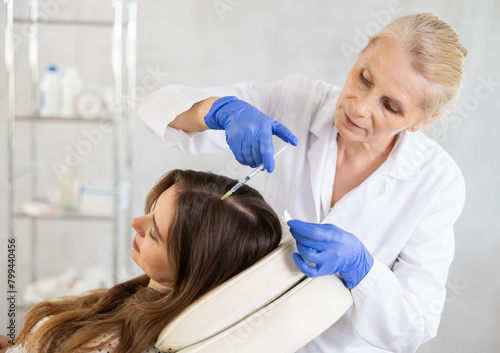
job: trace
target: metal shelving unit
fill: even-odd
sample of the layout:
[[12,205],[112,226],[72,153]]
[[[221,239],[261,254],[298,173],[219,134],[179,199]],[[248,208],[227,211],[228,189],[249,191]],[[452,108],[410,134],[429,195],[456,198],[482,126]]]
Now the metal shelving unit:
[[[120,223],[128,230],[131,218],[131,196],[125,204],[119,202],[120,192],[124,185],[132,186],[132,153],[134,148],[136,72],[136,32],[137,0],[111,0],[115,19],[109,22],[103,21],[76,21],[52,19],[43,21],[43,25],[77,26],[100,27],[110,30],[112,38],[111,53],[111,62],[114,84],[114,108],[111,116],[107,119],[91,119],[52,117],[39,117],[39,69],[38,58],[39,48],[38,37],[39,25],[38,0],[29,0],[30,15],[28,19],[14,18],[14,0],[5,0],[6,15],[5,38],[5,62],[7,74],[7,108],[8,180],[7,190],[8,206],[8,223],[9,239],[16,239],[16,220],[22,220],[31,222],[32,249],[31,281],[37,280],[37,268],[38,223],[45,220],[62,221],[85,221],[112,222],[113,230],[113,246],[112,253],[114,280],[116,284],[119,262],[118,249],[120,242]],[[37,148],[41,138],[37,132],[39,124],[98,124],[103,122],[112,123],[114,127],[113,140],[113,216],[96,216],[67,212],[60,212],[52,216],[32,216],[15,210],[16,190],[15,184],[21,178],[29,176],[31,187],[31,201],[35,202],[40,201],[40,194],[38,189]],[[29,24],[31,34],[28,41],[31,113],[27,116],[16,116],[15,101],[15,35],[14,28],[16,24]],[[30,164],[16,172],[15,158],[16,144],[14,132],[17,123],[30,124]],[[128,195],[132,195],[131,189]]]

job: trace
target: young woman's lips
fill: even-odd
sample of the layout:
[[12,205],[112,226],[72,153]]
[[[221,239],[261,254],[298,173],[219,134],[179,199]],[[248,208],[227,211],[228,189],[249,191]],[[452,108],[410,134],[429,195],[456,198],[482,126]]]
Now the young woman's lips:
[[138,252],[140,252],[140,250],[138,246],[137,245],[135,237],[133,240],[133,244],[132,244],[134,249]]
[[354,128],[358,128],[361,129],[361,127],[360,127],[350,120],[347,114],[345,114],[346,121],[348,125]]

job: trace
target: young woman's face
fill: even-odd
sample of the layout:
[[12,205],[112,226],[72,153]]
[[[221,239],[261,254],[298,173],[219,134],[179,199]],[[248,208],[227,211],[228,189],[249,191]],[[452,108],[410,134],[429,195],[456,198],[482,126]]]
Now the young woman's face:
[[380,40],[360,56],[348,75],[346,82],[337,102],[335,114],[335,124],[340,134],[347,140],[368,143],[373,143],[391,138],[401,130],[408,129],[416,131],[425,125],[423,106],[426,90],[429,86],[427,80],[413,69],[407,54],[392,40]]
[[175,210],[175,201],[176,187],[173,185],[161,194],[156,203],[152,212],[141,217],[136,218],[132,220],[131,224],[137,233],[133,241],[133,247],[131,255],[136,264],[149,276],[151,280],[149,286],[161,290],[168,286],[171,279],[171,273],[167,258],[167,239],[168,229]]

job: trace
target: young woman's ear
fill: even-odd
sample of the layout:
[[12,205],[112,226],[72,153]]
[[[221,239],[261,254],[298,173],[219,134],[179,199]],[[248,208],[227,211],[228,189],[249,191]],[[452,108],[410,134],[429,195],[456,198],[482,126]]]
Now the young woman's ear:
[[409,131],[414,132],[418,131],[423,128],[429,125],[433,122],[442,118],[442,114],[440,113],[436,114],[434,114],[431,118],[427,119],[423,119],[422,121],[418,122],[411,126],[406,129]]

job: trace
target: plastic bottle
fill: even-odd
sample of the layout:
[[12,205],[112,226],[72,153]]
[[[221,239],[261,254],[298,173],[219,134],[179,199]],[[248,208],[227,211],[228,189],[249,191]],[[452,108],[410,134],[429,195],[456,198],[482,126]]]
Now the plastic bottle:
[[40,87],[40,115],[45,117],[50,116],[59,116],[59,76],[57,66],[53,65],[49,65],[46,72],[41,82]]
[[[67,170],[66,173],[62,174],[60,180],[60,206],[62,210],[72,212],[79,211],[80,207],[81,198],[81,194],[85,184],[85,170],[80,164]],[[72,155],[76,154],[76,151],[68,151]]]
[[75,106],[75,101],[78,95],[81,94],[83,87],[83,82],[76,67],[68,67],[61,81],[60,90],[60,115],[65,118],[72,117],[76,117]]

